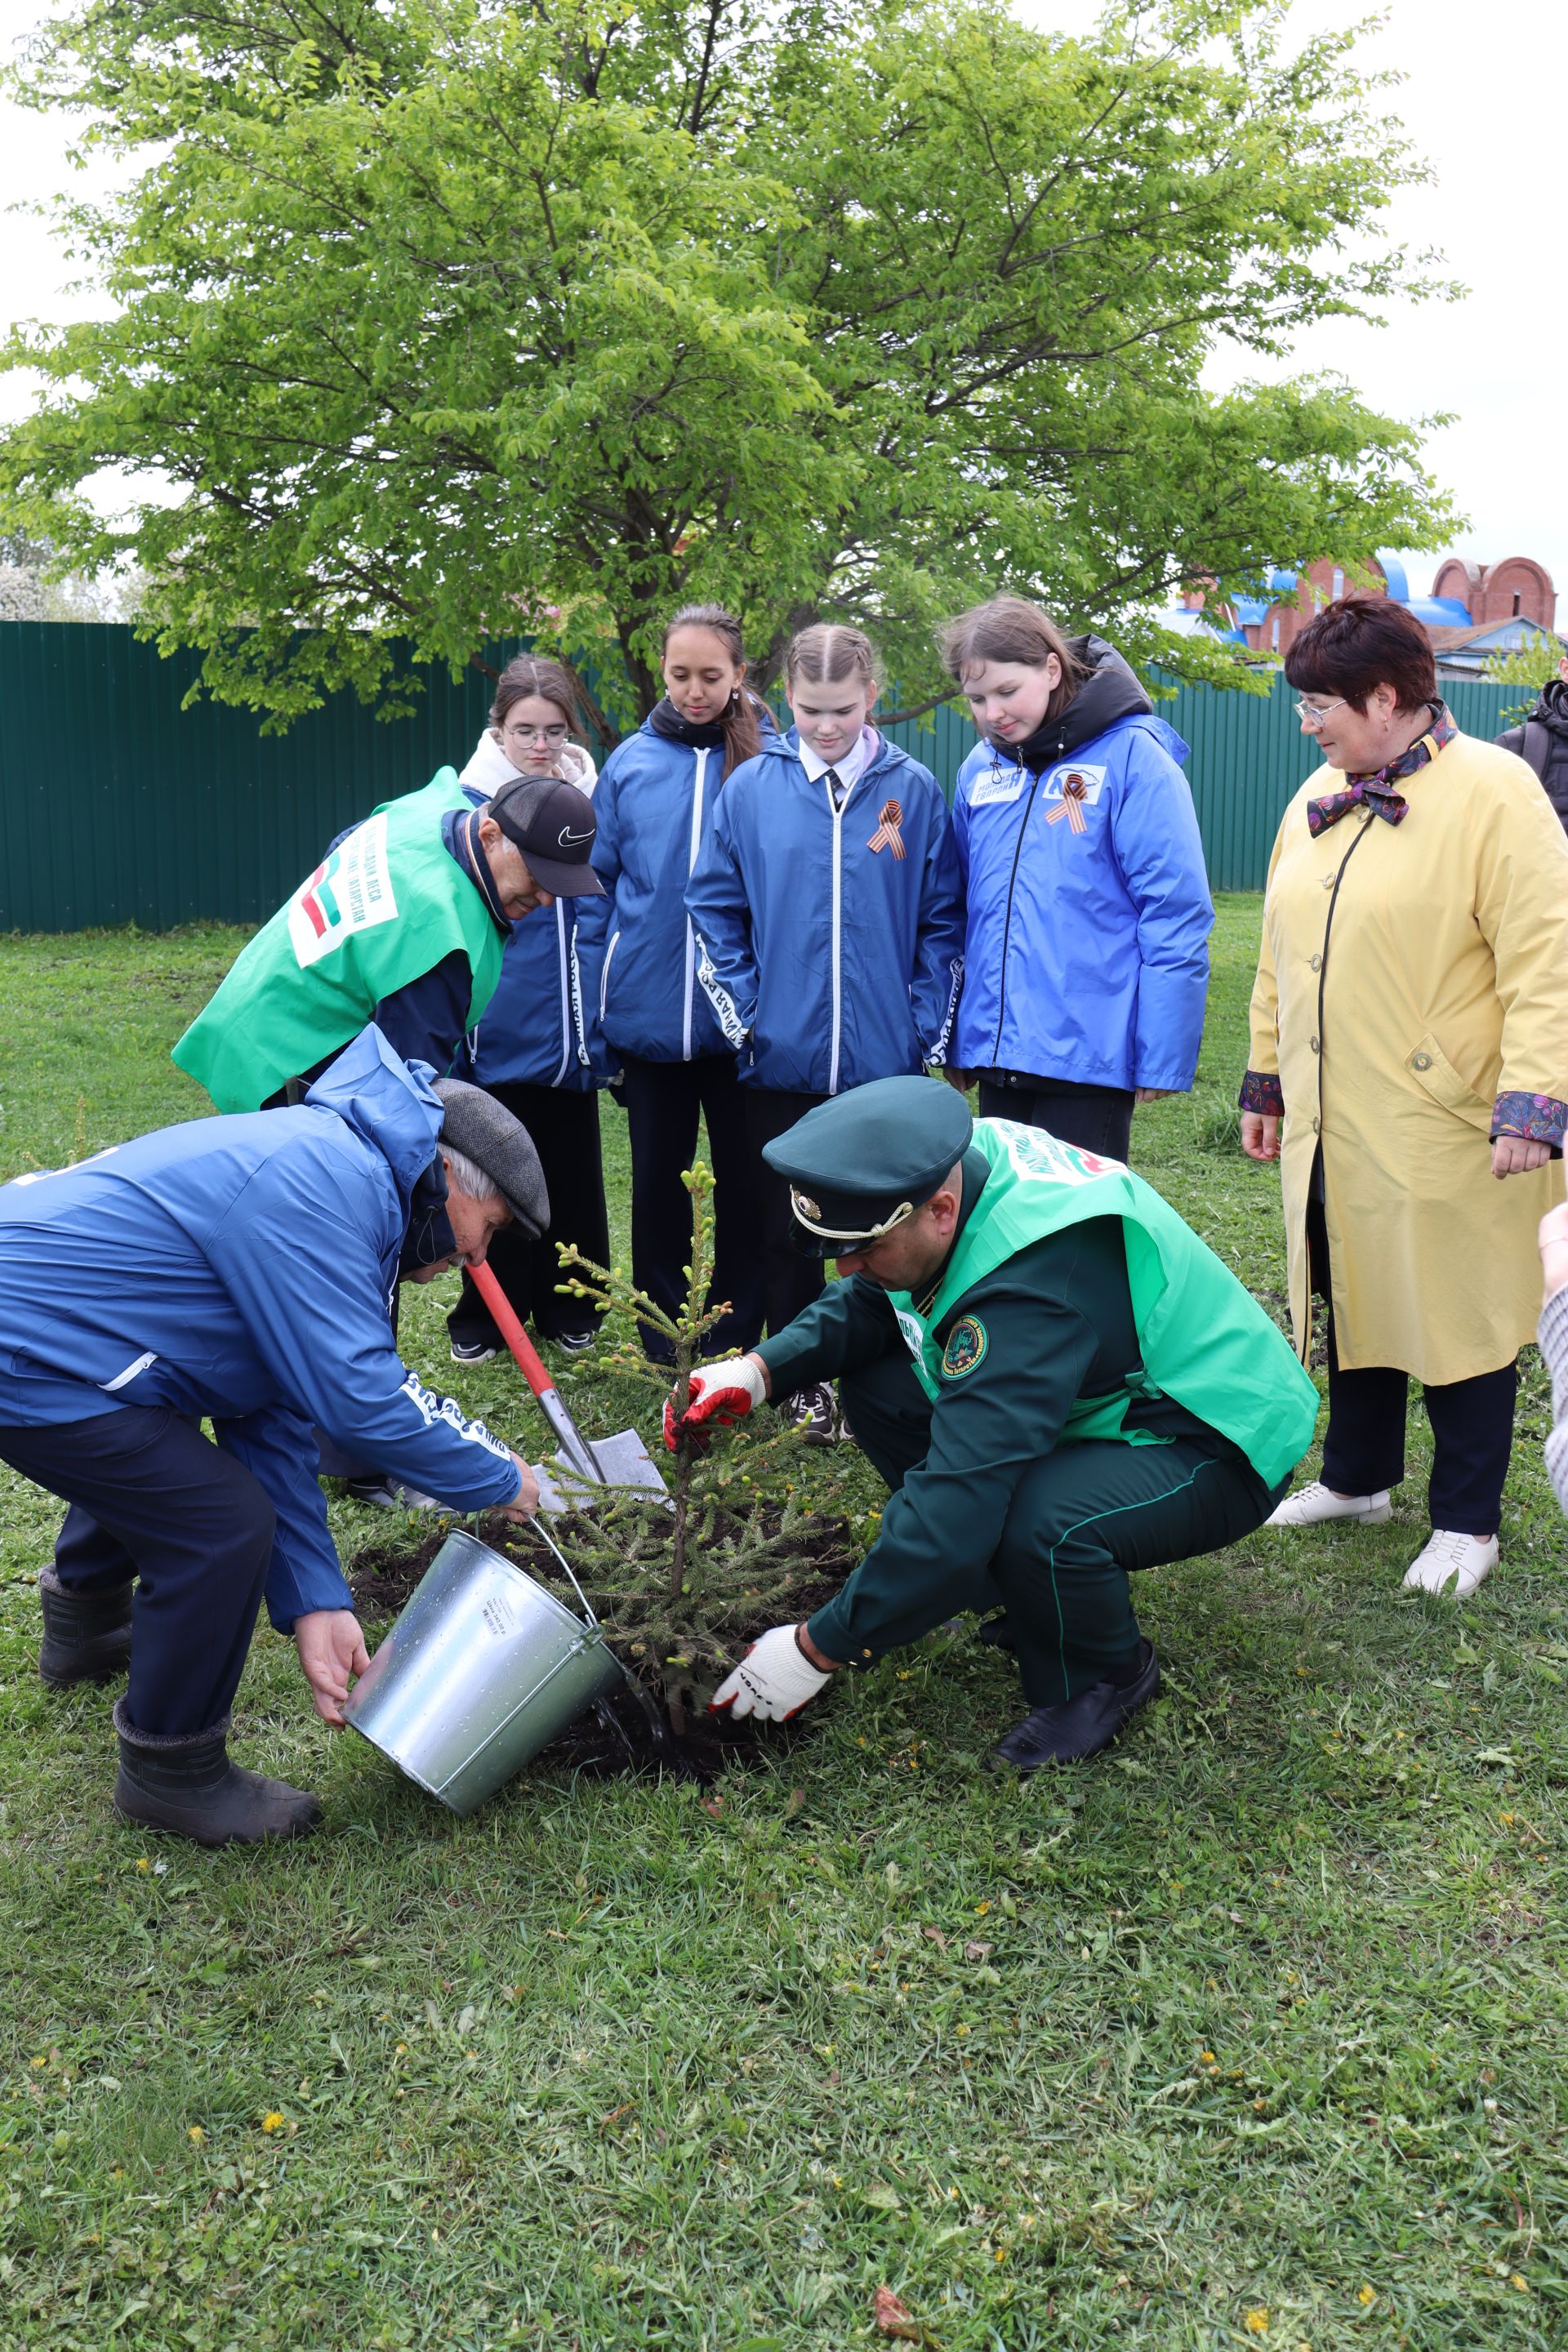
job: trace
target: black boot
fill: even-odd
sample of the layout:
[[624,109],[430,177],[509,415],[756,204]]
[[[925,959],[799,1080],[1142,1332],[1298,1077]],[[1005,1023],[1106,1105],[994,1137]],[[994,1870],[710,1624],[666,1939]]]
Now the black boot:
[[123,1698],[116,1703],[113,1719],[119,1738],[120,1764],[114,1793],[115,1811],[124,1819],[186,1837],[208,1847],[302,1836],[316,1829],[321,1818],[318,1801],[308,1792],[235,1766],[226,1755],[227,1717],[211,1728],[189,1735],[161,1736],[143,1733],[130,1724]]
[[999,1743],[989,1760],[992,1770],[1010,1767],[1024,1774],[1047,1764],[1080,1761],[1103,1750],[1116,1739],[1131,1717],[1158,1696],[1161,1686],[1160,1668],[1152,1643],[1142,1639],[1133,1673],[1126,1683],[1100,1682],[1074,1699],[1059,1705],[1036,1707]]
[[38,1664],[39,1678],[50,1688],[64,1689],[83,1683],[103,1684],[125,1673],[131,1656],[132,1581],[110,1589],[83,1590],[62,1584],[53,1566],[41,1571],[39,1584],[44,1629]]
[[1016,1638],[1007,1613],[1004,1613],[981,1622],[976,1637],[981,1643],[1010,1652],[1016,1651]]

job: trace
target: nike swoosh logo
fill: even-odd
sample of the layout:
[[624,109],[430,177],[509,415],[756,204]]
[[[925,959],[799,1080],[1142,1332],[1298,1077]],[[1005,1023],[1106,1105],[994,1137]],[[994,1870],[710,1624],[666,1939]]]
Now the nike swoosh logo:
[[558,846],[579,845],[592,842],[595,837],[594,830],[583,835],[574,835],[564,829],[558,835]]

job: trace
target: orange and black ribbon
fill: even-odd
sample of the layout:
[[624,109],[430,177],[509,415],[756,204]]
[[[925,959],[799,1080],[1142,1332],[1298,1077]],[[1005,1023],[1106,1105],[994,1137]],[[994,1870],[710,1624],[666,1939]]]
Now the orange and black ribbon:
[[1047,824],[1055,824],[1066,816],[1073,832],[1081,835],[1087,831],[1087,822],[1083,811],[1083,804],[1087,798],[1087,786],[1082,777],[1075,773],[1068,776],[1063,784],[1061,803],[1047,814]]
[[880,811],[877,829],[869,838],[868,846],[874,852],[879,852],[885,846],[890,846],[896,862],[904,860],[907,854],[901,836],[902,812],[900,803],[896,799],[890,798],[884,803]]

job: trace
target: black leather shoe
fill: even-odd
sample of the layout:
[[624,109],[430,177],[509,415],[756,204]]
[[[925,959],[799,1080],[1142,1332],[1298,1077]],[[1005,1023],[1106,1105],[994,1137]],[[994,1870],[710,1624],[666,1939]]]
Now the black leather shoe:
[[51,1566],[39,1576],[43,1626],[38,1669],[41,1681],[49,1687],[61,1689],[85,1683],[103,1684],[112,1680],[127,1671],[131,1655],[132,1581],[107,1590],[84,1590],[64,1586]]
[[1100,1682],[1077,1697],[1060,1705],[1037,1707],[999,1742],[989,1761],[992,1770],[1009,1767],[1024,1774],[1051,1764],[1084,1760],[1113,1744],[1131,1716],[1157,1697],[1161,1688],[1160,1666],[1152,1643],[1145,1638],[1140,1643],[1137,1674],[1128,1685]]
[[980,1643],[1009,1652],[1015,1652],[1016,1645],[1009,1617],[1005,1612],[980,1623],[976,1637]]

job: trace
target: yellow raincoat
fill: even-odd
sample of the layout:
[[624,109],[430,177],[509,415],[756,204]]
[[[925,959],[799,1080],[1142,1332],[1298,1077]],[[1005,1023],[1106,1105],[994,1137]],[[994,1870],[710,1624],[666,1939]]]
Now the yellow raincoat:
[[1534,773],[1519,757],[1459,733],[1426,765],[1399,782],[1409,812],[1396,827],[1358,807],[1313,839],[1305,804],[1344,787],[1343,775],[1325,766],[1307,782],[1287,810],[1272,853],[1251,1016],[1250,1069],[1279,1076],[1285,1108],[1281,1159],[1293,1332],[1304,1360],[1312,1333],[1305,1218],[1314,1156],[1321,1144],[1337,1358],[1345,1370],[1391,1366],[1440,1386],[1504,1368],[1534,1333],[1542,1288],[1534,1231],[1541,1213],[1564,1196],[1562,1162],[1499,1181],[1490,1174],[1489,1129],[1500,1095],[1568,1099],[1568,841]]

